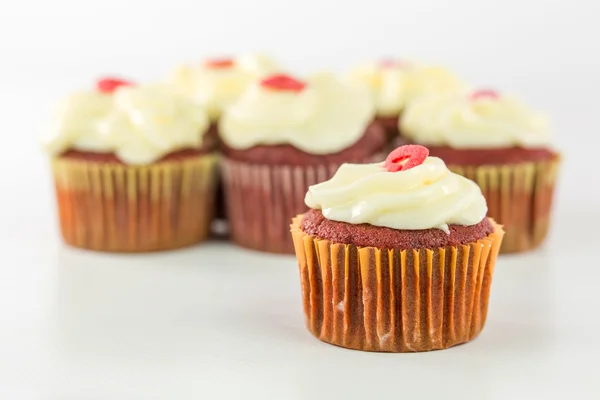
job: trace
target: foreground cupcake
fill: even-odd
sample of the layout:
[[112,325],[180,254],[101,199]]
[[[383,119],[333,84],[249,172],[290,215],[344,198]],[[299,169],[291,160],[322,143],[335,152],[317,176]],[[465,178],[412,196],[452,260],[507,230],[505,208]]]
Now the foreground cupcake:
[[385,127],[389,138],[394,140],[398,135],[398,120],[407,104],[424,95],[440,94],[458,91],[464,89],[464,83],[450,71],[440,66],[422,65],[400,60],[381,60],[383,61],[364,64],[356,67],[349,72],[347,77],[349,82],[355,86],[365,88],[371,95],[376,106],[377,121]]
[[305,317],[309,331],[323,341],[347,348],[370,351],[405,352],[442,349],[471,340],[481,332],[486,320],[492,275],[503,235],[502,227],[485,217],[487,209],[484,197],[475,183],[448,170],[441,159],[427,156],[427,149],[420,146],[410,145],[395,149],[383,163],[358,165],[343,164],[331,180],[309,187],[305,202],[312,210],[293,219],[291,230],[299,264]]
[[223,155],[222,163],[228,216],[233,240],[243,246],[268,252],[293,253],[293,244],[286,229],[289,217],[305,211],[303,198],[308,186],[330,178],[342,162],[369,162],[380,156],[385,144],[384,129],[373,123],[374,109],[369,97],[339,82],[332,74],[317,74],[304,82],[286,75],[274,75],[252,85],[233,106],[226,110],[220,124]]
[[401,122],[401,128],[406,138],[415,143],[427,145],[432,155],[442,158],[451,170],[473,180],[479,184],[487,200],[490,215],[505,226],[507,234],[503,242],[502,252],[514,252],[528,250],[536,247],[544,241],[548,231],[554,189],[560,158],[559,154],[550,147],[550,139],[545,118],[532,111],[515,99],[489,90],[481,90],[466,94],[455,94],[423,98],[407,107]]
[[214,144],[204,138],[209,126],[209,119],[199,106],[161,86],[136,86],[121,80],[105,79],[98,82],[97,89],[79,92],[69,96],[59,106],[44,146],[51,156],[62,236],[67,244],[83,248],[105,251],[135,252],[170,249],[194,244],[207,237],[213,211],[216,158],[213,152]]

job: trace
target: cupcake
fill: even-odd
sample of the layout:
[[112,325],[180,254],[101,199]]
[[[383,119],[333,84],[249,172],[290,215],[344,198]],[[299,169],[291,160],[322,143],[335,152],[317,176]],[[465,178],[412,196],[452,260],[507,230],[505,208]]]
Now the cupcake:
[[213,144],[205,137],[210,122],[204,111],[190,100],[161,85],[135,85],[118,79],[102,79],[94,90],[85,90],[69,95],[59,106],[54,116],[49,135],[44,140],[45,148],[50,155],[56,192],[61,232],[66,243],[78,247],[100,251],[135,252],[172,249],[200,242],[207,237],[213,212],[217,162]]
[[168,79],[169,83],[180,93],[192,98],[206,110],[212,122],[217,121],[225,109],[238,99],[238,98],[252,82],[279,70],[277,64],[267,56],[259,54],[251,54],[233,58],[208,59],[196,65],[183,65],[176,68]]
[[303,81],[287,75],[273,75],[251,85],[238,101],[225,111],[219,125],[223,156],[222,163],[227,211],[231,235],[234,241],[242,246],[262,251],[293,254],[293,244],[287,228],[289,218],[305,210],[303,198],[307,188],[311,185],[330,178],[342,162],[369,162],[380,157],[385,146],[385,134],[382,128],[374,122],[374,107],[368,96],[343,84],[332,74],[325,73],[314,75]]
[[545,117],[531,110],[515,98],[488,90],[480,90],[465,94],[456,93],[447,95],[423,98],[411,104],[405,112],[400,126],[406,138],[412,142],[428,146],[432,155],[442,158],[451,170],[475,181],[481,188],[487,200],[489,215],[504,225],[507,232],[501,251],[506,253],[523,251],[535,248],[543,242],[548,232],[554,188],[561,156],[550,147],[550,137]]
[[448,170],[441,158],[427,157],[427,149],[416,145],[407,145],[394,150],[384,162],[358,165],[344,163],[331,179],[310,187],[305,199],[309,211],[293,219],[291,230],[299,265],[305,318],[308,330],[322,341],[351,349],[387,352],[413,352],[443,349],[472,340],[482,331],[486,320],[491,282],[497,256],[504,233],[502,227],[486,217],[486,202],[478,186],[473,182]]
[[348,82],[357,87],[361,87],[367,90],[372,97],[376,107],[377,121],[384,126],[390,140],[395,139],[398,135],[398,120],[407,104],[424,95],[446,93],[461,90],[465,87],[462,81],[450,71],[442,67],[433,65],[422,65],[400,60],[385,60],[378,62],[373,62],[357,66],[349,72],[347,76]]
[[[218,120],[225,109],[238,99],[238,98],[252,82],[258,80],[267,75],[279,70],[277,63],[270,58],[262,54],[247,54],[232,58],[208,59],[196,65],[184,65],[177,68],[168,79],[169,83],[180,93],[193,99],[207,111],[211,121],[210,136],[218,136]],[[226,217],[223,201],[222,187],[219,183],[217,197],[217,217],[221,219]]]

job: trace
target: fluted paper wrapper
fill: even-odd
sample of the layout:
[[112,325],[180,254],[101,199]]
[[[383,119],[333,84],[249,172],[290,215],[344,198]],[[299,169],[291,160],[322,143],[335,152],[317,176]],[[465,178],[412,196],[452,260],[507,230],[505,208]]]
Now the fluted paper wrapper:
[[560,161],[558,154],[554,159],[545,161],[524,163],[509,165],[467,166],[448,165],[449,169],[476,182],[480,187],[486,199],[488,208],[488,216],[493,218],[504,226],[506,233],[502,244],[501,253],[521,252],[535,248],[542,244],[547,235],[549,229],[555,185]]
[[493,220],[495,232],[485,238],[467,245],[415,250],[384,249],[334,243],[305,233],[300,228],[302,216],[294,218],[291,228],[300,273],[304,311],[308,330],[320,340],[336,345],[357,350],[388,352],[413,352],[443,349],[472,340],[481,332],[486,321],[492,276],[504,232]]
[[[226,211],[229,223],[230,234],[233,241],[242,246],[256,250],[273,253],[294,254],[293,242],[289,234],[289,219],[307,210],[304,199],[309,186],[331,179],[341,164],[330,164],[298,166],[255,164],[233,160],[223,157],[221,164],[226,203]],[[363,163],[380,161],[384,155],[378,154],[362,160],[352,160],[352,162]]]
[[117,252],[140,252],[173,249],[194,244],[203,240],[208,236],[214,208],[214,197],[217,169],[216,156],[210,154],[163,162],[145,166],[136,166],[59,158],[52,161],[61,231],[66,244],[93,250]]

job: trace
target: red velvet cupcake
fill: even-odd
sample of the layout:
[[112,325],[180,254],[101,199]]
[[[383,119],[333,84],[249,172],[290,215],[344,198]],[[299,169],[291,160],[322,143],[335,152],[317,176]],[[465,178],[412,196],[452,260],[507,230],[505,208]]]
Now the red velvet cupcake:
[[[210,135],[216,138],[218,134],[218,122],[224,110],[236,101],[251,83],[275,72],[280,70],[280,66],[271,58],[263,54],[243,54],[235,57],[212,58],[206,59],[199,63],[179,66],[171,75],[168,80],[175,90],[193,99],[206,110],[211,121]],[[222,185],[219,183],[217,191],[217,201],[216,218],[225,219],[225,209]]]
[[207,237],[212,219],[216,176],[216,157],[213,144],[206,136],[210,120],[198,105],[162,86],[136,86],[120,80],[105,79],[98,82],[97,90],[83,91],[69,96],[58,109],[45,146],[51,156],[61,231],[65,242],[73,246],[100,251],[135,252],[172,249],[198,243]]
[[267,252],[293,253],[293,245],[286,228],[289,218],[305,210],[303,198],[307,188],[311,185],[330,178],[342,162],[369,162],[380,156],[385,146],[385,134],[381,127],[373,123],[374,109],[369,97],[341,83],[331,74],[319,74],[302,81],[286,75],[274,75],[252,85],[238,101],[224,113],[219,126],[223,152],[222,166],[229,223],[233,240],[242,246]]
[[486,202],[478,186],[473,182],[448,170],[441,159],[427,156],[427,149],[416,145],[399,147],[389,155],[385,163],[355,165],[344,163],[330,180],[310,187],[305,200],[311,210],[293,219],[291,230],[299,263],[305,318],[309,331],[323,341],[340,346],[358,350],[392,352],[411,352],[443,349],[472,340],[481,332],[485,324],[493,271],[504,233],[501,226],[486,217]]
[[401,128],[406,138],[412,142],[428,146],[432,155],[442,158],[451,170],[475,181],[481,188],[487,200],[490,215],[505,226],[507,234],[503,242],[502,252],[515,252],[533,249],[543,243],[548,231],[555,183],[561,156],[551,148],[547,125],[544,117],[530,110],[515,99],[489,90],[481,90],[465,94],[454,94],[424,98],[411,104],[404,113]]
[[454,92],[465,88],[464,83],[450,71],[439,66],[429,65],[423,65],[407,61],[389,59],[378,62],[373,62],[357,66],[350,71],[346,77],[353,86],[365,88],[371,95],[376,106],[377,122],[385,128],[390,141],[394,140],[399,136],[398,121],[405,107],[413,101],[425,95],[440,94]]

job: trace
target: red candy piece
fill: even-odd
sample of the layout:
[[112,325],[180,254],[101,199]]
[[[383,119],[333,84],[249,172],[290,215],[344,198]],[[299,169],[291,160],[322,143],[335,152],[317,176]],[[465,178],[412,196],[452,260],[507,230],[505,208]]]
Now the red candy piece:
[[410,63],[400,60],[388,58],[384,59],[382,59],[379,63],[380,67],[385,68],[392,68],[396,67],[401,68],[406,68],[410,66]]
[[407,170],[422,164],[429,154],[429,150],[426,147],[418,145],[405,145],[397,148],[388,155],[385,161],[385,168],[390,172],[406,171]]
[[472,93],[471,92],[470,99],[472,100],[476,100],[484,98],[495,99],[499,98],[499,94],[496,91],[488,89],[481,89],[483,90],[478,90]]
[[399,63],[395,60],[391,59],[384,59],[380,61],[380,66],[385,68],[397,66],[396,65]]
[[380,66],[384,68],[389,68],[399,66],[401,67],[404,63],[401,61],[387,58],[380,61]]
[[306,87],[306,83],[284,74],[276,74],[266,78],[261,81],[261,86],[270,89],[280,91],[285,91],[300,92]]
[[221,59],[215,59],[207,60],[205,63],[206,66],[213,68],[229,68],[233,66],[234,64],[234,60],[229,58],[223,58]]
[[116,78],[103,78],[98,80],[96,84],[97,90],[104,93],[113,93],[118,87],[125,86],[131,86],[134,84],[128,81]]

